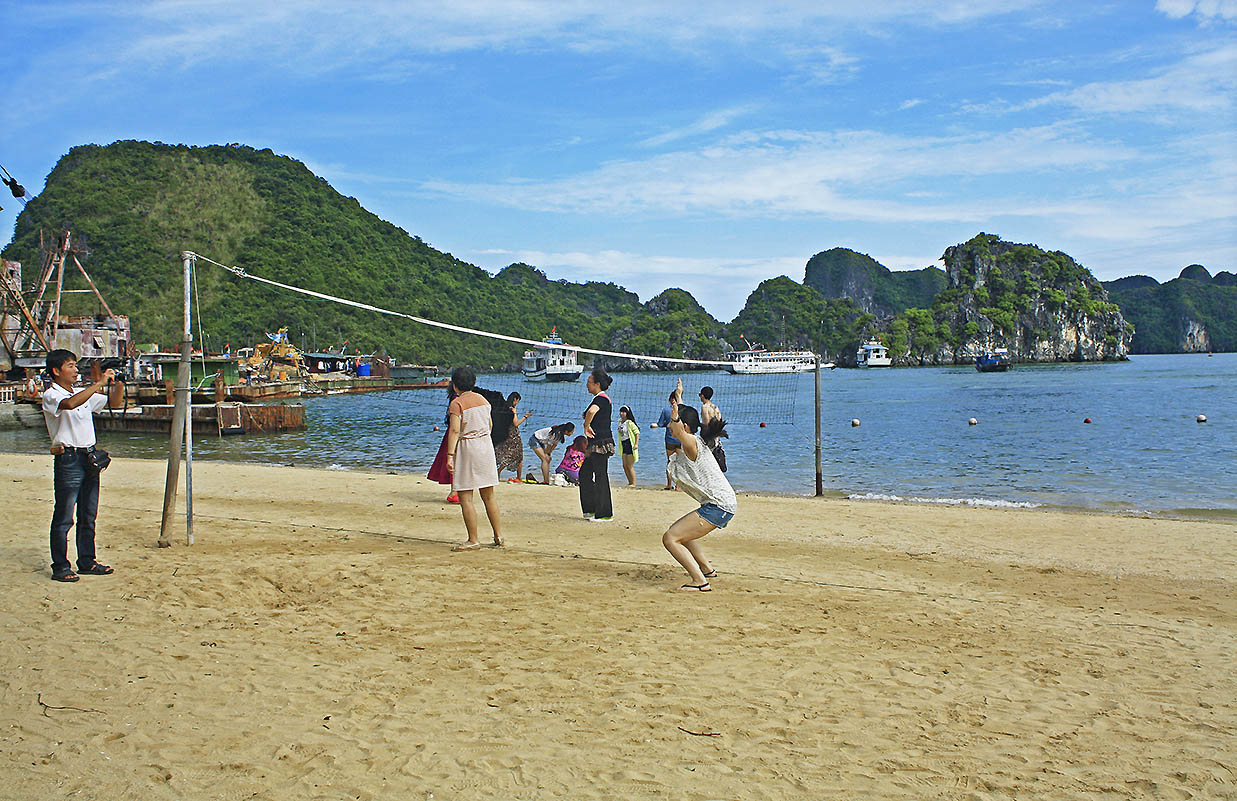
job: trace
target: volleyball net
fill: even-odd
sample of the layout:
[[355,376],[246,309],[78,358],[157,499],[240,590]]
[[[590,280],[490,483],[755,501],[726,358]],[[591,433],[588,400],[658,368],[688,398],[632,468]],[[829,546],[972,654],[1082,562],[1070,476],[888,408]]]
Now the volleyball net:
[[[611,398],[616,421],[620,407],[629,407],[636,422],[644,429],[657,422],[679,380],[683,381],[683,403],[699,408],[701,392],[710,393],[729,425],[763,424],[792,425],[797,417],[809,413],[813,404],[813,386],[811,373],[730,374],[727,361],[691,359],[597,349],[456,325],[277,281],[236,266],[225,265],[200,254],[188,253],[189,258],[225,269],[239,281],[250,281],[266,287],[272,294],[296,294],[366,312],[404,319],[411,323],[447,331],[458,337],[477,337],[524,346],[532,358],[555,347],[580,369],[573,379],[571,369],[565,370],[568,380],[551,380],[547,377],[525,375],[525,371],[478,373],[478,387],[507,396],[518,394],[517,417],[530,416],[520,429],[527,431],[578,419],[590,400],[584,380],[595,366],[607,370],[613,382],[606,394]],[[423,408],[429,415],[446,413],[446,392],[419,389],[393,391],[390,400]],[[440,365],[441,372],[447,376],[455,365]],[[569,340],[572,332],[563,330],[564,338]]]

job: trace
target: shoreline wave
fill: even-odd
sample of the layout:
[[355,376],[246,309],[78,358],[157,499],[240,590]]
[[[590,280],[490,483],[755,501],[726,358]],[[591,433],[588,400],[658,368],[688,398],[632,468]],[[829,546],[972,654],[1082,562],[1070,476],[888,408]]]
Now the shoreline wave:
[[998,499],[972,498],[956,498],[942,497],[938,498],[915,496],[902,496],[885,493],[853,493],[845,496],[847,500],[889,502],[897,502],[991,508],[1007,508],[1026,509],[1045,508],[1047,504],[1023,501],[1010,501]]

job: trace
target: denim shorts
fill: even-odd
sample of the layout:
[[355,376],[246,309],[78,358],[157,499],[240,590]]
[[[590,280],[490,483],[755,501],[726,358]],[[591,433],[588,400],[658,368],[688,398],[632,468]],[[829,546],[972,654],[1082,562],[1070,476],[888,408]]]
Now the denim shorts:
[[534,449],[540,448],[544,450],[545,448],[545,444],[538,440],[535,435],[531,435],[527,443],[530,449]]
[[697,510],[697,514],[705,520],[718,528],[724,528],[733,517],[733,513],[727,512],[715,504],[705,503]]

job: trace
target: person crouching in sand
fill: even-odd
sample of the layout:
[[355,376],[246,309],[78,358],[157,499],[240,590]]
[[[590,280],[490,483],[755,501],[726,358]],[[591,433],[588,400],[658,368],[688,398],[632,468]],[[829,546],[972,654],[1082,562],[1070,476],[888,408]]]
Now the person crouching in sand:
[[663,535],[662,542],[668,552],[689,574],[690,582],[679,587],[680,591],[711,592],[709,580],[717,575],[701,550],[699,539],[715,529],[725,527],[737,511],[737,499],[734,491],[722,472],[702,436],[699,414],[694,408],[680,404],[672,398],[668,432],[682,444],[671,456],[668,466],[668,474],[678,488],[702,504],[698,509],[678,519]]
[[473,501],[473,490],[479,490],[493,533],[493,543],[496,548],[503,545],[498,508],[494,494],[498,479],[494,447],[490,437],[491,425],[491,405],[479,394],[475,392],[476,377],[471,369],[460,367],[453,371],[450,384],[456,395],[449,405],[449,424],[447,438],[447,468],[454,478],[453,485],[458,495],[467,534],[467,542],[452,547],[453,552],[478,550],[477,514]]

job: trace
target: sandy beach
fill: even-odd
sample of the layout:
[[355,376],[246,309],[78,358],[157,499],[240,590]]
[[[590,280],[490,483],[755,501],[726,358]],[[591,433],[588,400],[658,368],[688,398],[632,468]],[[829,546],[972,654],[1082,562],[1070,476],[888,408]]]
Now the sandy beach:
[[615,488],[615,523],[582,521],[574,489],[502,485],[507,548],[451,554],[464,525],[440,486],[412,476],[199,462],[194,469],[195,546],[187,546],[180,516],[169,549],[157,548],[165,462],[117,459],[103,478],[98,553],[117,573],[65,585],[50,581],[47,535],[52,489],[50,457],[0,453],[4,620],[0,651],[0,782],[6,799],[873,799],[1170,799],[1237,798],[1237,525],[1215,522],[742,495],[734,523],[704,540],[720,574],[710,595],[672,592],[684,576],[659,544],[666,525],[695,506],[684,494]]

